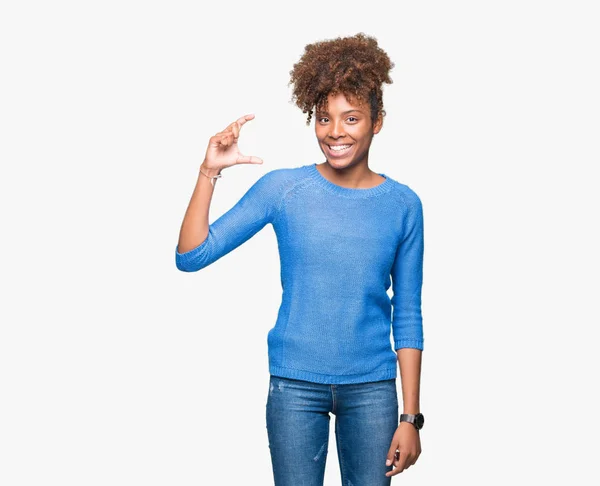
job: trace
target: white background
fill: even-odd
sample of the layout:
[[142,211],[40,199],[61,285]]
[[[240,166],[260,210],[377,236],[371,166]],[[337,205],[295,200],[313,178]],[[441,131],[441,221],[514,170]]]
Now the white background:
[[[419,462],[392,480],[405,486],[456,483],[467,485],[597,484],[598,389],[598,207],[598,176],[600,120],[599,15],[594,1],[501,1],[341,2],[143,2],[106,0],[102,2],[4,2],[0,8],[0,126],[2,222],[2,291],[0,349],[0,483],[4,485],[136,485],[273,484],[265,421],[268,386],[267,333],[274,324],[281,296],[276,238],[270,225],[236,250],[198,273],[179,273],[173,257],[180,227],[209,138],[246,112],[257,116],[242,129],[241,151],[264,158],[264,165],[231,167],[217,183],[211,207],[211,222],[231,207],[262,174],[277,167],[293,167],[324,160],[305,114],[290,102],[289,72],[307,43],[363,32],[376,38],[395,64],[391,85],[384,85],[385,122],[370,151],[370,167],[412,187],[423,200],[426,239],[423,308],[425,341],[420,404],[426,419]],[[332,416],[325,485],[340,484]]]

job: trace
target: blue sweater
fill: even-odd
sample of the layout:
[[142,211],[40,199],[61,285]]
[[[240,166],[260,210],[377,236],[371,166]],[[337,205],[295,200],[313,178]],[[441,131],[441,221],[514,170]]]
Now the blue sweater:
[[[282,291],[282,300],[275,325],[267,334],[269,371],[272,375],[326,384],[346,384],[397,378],[397,348],[424,349],[421,304],[424,242],[423,233],[423,213],[420,199],[412,189],[382,173],[386,180],[375,187],[364,189],[345,188],[331,182],[321,175],[314,164],[297,167],[273,169],[259,178],[235,205],[210,225],[208,237],[197,247],[181,254],[176,246],[176,266],[181,271],[194,272],[206,267],[241,245],[269,223],[273,226],[278,243]],[[390,299],[387,292],[391,284],[393,295]]]

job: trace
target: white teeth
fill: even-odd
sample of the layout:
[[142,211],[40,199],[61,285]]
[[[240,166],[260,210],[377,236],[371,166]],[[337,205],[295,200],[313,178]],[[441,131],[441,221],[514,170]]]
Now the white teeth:
[[346,149],[350,147],[350,145],[345,145],[341,146],[330,146],[330,148],[334,151],[338,151]]

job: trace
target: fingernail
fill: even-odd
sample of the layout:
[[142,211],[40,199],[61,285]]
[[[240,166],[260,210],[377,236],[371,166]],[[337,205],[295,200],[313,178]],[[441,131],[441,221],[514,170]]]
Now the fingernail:
[[392,460],[388,459],[386,461],[386,466],[387,466],[391,465],[391,461]]

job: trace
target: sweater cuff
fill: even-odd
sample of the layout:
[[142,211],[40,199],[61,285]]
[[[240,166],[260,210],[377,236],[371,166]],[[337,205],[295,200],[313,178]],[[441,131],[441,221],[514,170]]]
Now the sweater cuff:
[[192,272],[197,270],[200,268],[198,263],[201,259],[200,258],[205,251],[207,246],[208,240],[208,236],[201,244],[194,248],[186,252],[180,253],[178,249],[178,244],[176,247],[176,266],[179,270],[183,271]]
[[394,341],[394,350],[397,350],[401,348],[413,348],[423,350],[424,346],[424,339],[402,339]]

